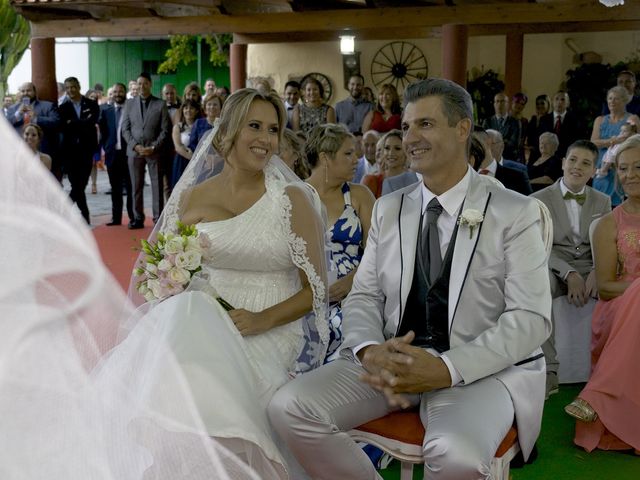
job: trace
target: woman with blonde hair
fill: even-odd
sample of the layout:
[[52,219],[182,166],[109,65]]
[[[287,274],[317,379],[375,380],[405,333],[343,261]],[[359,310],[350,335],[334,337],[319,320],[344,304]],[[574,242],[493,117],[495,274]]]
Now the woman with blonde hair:
[[309,177],[310,171],[306,157],[305,151],[306,139],[298,131],[297,133],[290,129],[285,129],[283,136],[282,146],[280,150],[280,156],[287,165],[299,178],[303,180]]
[[370,130],[374,130],[380,133],[385,133],[395,129],[400,129],[402,111],[398,94],[396,88],[390,84],[384,84],[381,88],[378,97],[378,102],[376,108],[368,113],[363,120],[362,131],[366,132]]

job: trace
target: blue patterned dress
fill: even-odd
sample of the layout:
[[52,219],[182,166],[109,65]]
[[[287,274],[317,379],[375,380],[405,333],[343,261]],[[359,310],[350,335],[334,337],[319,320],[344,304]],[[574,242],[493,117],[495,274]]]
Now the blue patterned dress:
[[[328,242],[331,248],[331,268],[336,270],[338,279],[347,275],[359,265],[363,254],[363,231],[360,219],[356,211],[351,204],[350,185],[346,182],[341,186],[345,204],[343,212],[333,225],[327,231]],[[330,321],[330,339],[325,362],[329,362],[337,358],[339,348],[342,342],[342,311],[339,303],[332,306],[329,317]]]

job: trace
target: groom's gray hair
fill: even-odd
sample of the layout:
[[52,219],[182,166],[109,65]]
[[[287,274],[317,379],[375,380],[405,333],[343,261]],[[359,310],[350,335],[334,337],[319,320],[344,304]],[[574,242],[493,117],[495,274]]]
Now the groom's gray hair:
[[447,119],[450,127],[455,126],[461,119],[466,118],[470,119],[473,126],[473,103],[471,97],[467,91],[459,85],[452,81],[440,78],[428,78],[411,84],[404,90],[404,106],[417,101],[425,97],[434,96],[441,98],[442,102],[443,113]]

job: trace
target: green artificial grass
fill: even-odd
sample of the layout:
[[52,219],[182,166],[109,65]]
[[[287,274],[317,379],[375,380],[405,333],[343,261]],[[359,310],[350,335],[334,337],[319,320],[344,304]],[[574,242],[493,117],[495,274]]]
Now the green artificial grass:
[[[574,399],[581,390],[582,385],[562,385],[558,394],[551,396],[545,405],[541,433],[537,443],[539,455],[535,462],[520,469],[511,469],[511,479],[516,480],[544,480],[548,479],[559,480],[640,480],[640,458],[631,453],[599,451],[588,453],[573,444],[574,428],[574,420],[564,412],[563,407]],[[400,462],[393,462],[388,468],[380,472],[385,480],[398,480],[400,476]],[[414,466],[414,480],[422,479],[422,467]]]

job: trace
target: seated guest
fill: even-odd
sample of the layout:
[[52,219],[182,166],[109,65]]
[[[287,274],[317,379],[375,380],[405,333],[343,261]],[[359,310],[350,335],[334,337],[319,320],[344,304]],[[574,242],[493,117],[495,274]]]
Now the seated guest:
[[[522,171],[523,173],[527,174],[527,180],[528,178],[527,169],[526,165],[518,161],[509,159],[505,159],[503,155],[504,151],[504,141],[502,135],[499,131],[492,129],[487,129],[486,132],[489,136],[490,149],[490,153],[492,156],[500,165]],[[481,127],[476,126],[473,131],[478,131],[482,130]]]
[[342,340],[342,314],[340,303],[347,295],[351,289],[352,281],[362,256],[368,235],[372,210],[375,199],[366,186],[350,183],[357,160],[355,153],[353,137],[343,124],[323,124],[312,129],[306,148],[306,153],[312,172],[307,181],[317,192],[325,208],[329,227],[327,233],[331,250],[331,268],[335,281],[330,284],[329,301],[334,305],[330,313],[330,340],[326,358],[331,361],[336,355]]
[[411,161],[411,168],[422,174],[422,183],[384,196],[375,203],[367,245],[348,297],[343,303],[345,336],[339,359],[297,377],[276,392],[267,408],[271,424],[312,479],[368,480],[380,478],[373,465],[348,433],[352,428],[401,408],[417,407],[426,432],[420,449],[426,478],[469,480],[490,477],[490,463],[505,433],[516,423],[519,444],[526,460],[540,431],[544,389],[544,361],[539,347],[549,334],[551,302],[538,202],[495,185],[491,180],[475,173],[468,165],[469,140],[473,127],[472,97],[456,83],[441,79],[428,79],[409,85],[404,91],[403,142]]
[[589,381],[576,399],[564,408],[566,412],[577,419],[575,443],[588,451],[595,449],[618,450],[634,449],[640,455],[640,391],[637,380],[640,361],[640,315],[640,250],[638,246],[640,235],[640,135],[634,135],[620,146],[616,159],[616,170],[617,178],[627,198],[622,204],[603,217],[596,227],[594,237],[594,253],[597,283],[600,299],[594,310],[592,324],[592,371]]
[[401,117],[401,108],[398,94],[396,88],[391,84],[384,84],[381,88],[378,98],[378,102],[376,108],[368,113],[364,119],[362,126],[363,131],[374,130],[380,133],[385,133],[394,129],[400,129]]
[[[599,150],[592,142],[585,140],[578,140],[568,147],[566,158],[562,161],[563,176],[559,181],[531,195],[542,201],[548,208],[553,221],[553,245],[549,262],[551,293],[553,298],[566,295],[569,303],[581,308],[592,297],[597,296],[596,280],[589,235],[589,229],[591,222],[611,211],[611,202],[609,197],[586,185],[594,173]],[[545,354],[547,373],[546,396],[558,392],[558,362],[554,336],[555,325],[552,334],[542,347]]]
[[[377,199],[383,194],[383,185],[386,178],[402,175],[406,173],[413,179],[413,184],[418,180],[414,173],[408,171],[406,163],[406,156],[402,146],[402,133],[398,130],[393,130],[385,134],[381,139],[382,148],[381,157],[381,165],[383,165],[380,173],[367,175],[363,178],[362,183],[370,189]],[[405,187],[408,183],[403,185]]]
[[[528,195],[532,192],[531,187],[525,173],[519,170],[500,165],[492,155],[487,155],[478,167],[478,172],[482,175],[488,175],[493,177],[501,183],[508,189],[518,192],[524,195]],[[489,135],[483,131],[474,132],[485,146],[490,145]]]
[[527,166],[529,179],[534,192],[541,190],[552,184],[562,176],[562,160],[556,155],[559,145],[559,141],[556,134],[549,132],[545,132],[540,135],[539,142],[539,146],[540,156],[536,159],[529,162]]
[[305,148],[306,140],[288,127],[284,132],[279,155],[282,159],[297,176],[303,180],[310,176],[310,169],[306,159]]
[[362,156],[359,160],[353,180],[354,183],[361,183],[365,175],[378,173],[379,169],[379,166],[376,161],[376,145],[380,137],[379,133],[373,130],[367,130],[362,137]]

